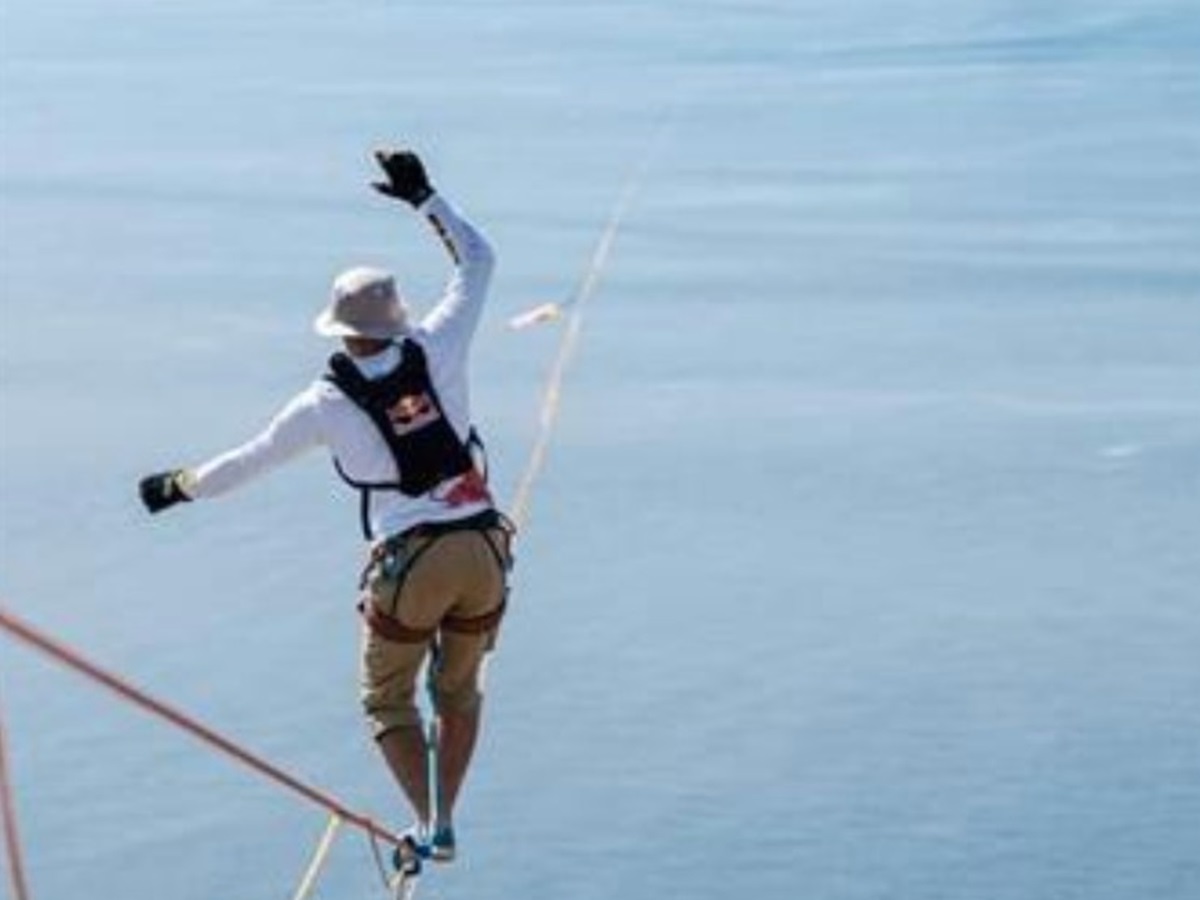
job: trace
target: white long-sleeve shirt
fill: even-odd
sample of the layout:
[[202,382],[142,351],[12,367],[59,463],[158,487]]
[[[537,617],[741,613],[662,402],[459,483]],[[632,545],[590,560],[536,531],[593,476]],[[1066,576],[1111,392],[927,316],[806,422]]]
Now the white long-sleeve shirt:
[[[196,499],[218,497],[320,445],[326,447],[349,477],[361,482],[397,482],[396,462],[386,442],[368,416],[328,380],[319,377],[283,405],[264,430],[245,443],[190,469],[183,478],[187,494]],[[417,210],[428,218],[448,249],[455,267],[440,300],[418,325],[402,335],[418,342],[425,351],[430,378],[445,414],[460,439],[466,441],[471,423],[467,372],[470,344],[476,331],[494,264],[494,253],[484,237],[436,193]],[[488,501],[454,502],[454,488],[459,479],[454,477],[416,498],[391,489],[371,492],[370,527],[376,538],[388,537],[420,523],[456,520],[487,509]],[[352,358],[367,379],[379,378],[391,371],[400,360],[400,346],[394,345],[374,357]]]

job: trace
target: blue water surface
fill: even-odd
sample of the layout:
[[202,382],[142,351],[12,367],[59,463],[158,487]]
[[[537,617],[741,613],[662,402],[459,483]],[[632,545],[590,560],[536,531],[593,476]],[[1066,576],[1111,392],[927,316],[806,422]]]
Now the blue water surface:
[[[422,223],[368,191],[371,146],[404,141],[423,152],[436,184],[493,238],[501,264],[473,357],[474,402],[501,495],[510,498],[531,451],[563,321],[512,333],[509,316],[575,294],[622,192],[629,202],[583,317],[550,448],[518,550],[512,611],[489,672],[485,734],[460,813],[463,860],[427,879],[422,895],[441,898],[818,898],[832,900],[1185,900],[1200,895],[1200,13],[1189,0],[905,0],[423,4],[353,0],[67,0],[49,5],[3,0],[0,28],[0,595],[6,608],[275,762],[398,828],[407,817],[356,712],[354,589],[361,556],[354,501],[317,454],[230,498],[147,518],[133,491],[141,474],[202,459],[245,438],[320,368],[328,348],[307,329],[335,272],[357,262],[391,266],[418,309],[437,295],[446,264]],[[30,886],[35,898],[290,897],[325,824],[317,810],[8,638],[0,638],[0,688]],[[384,897],[367,842],[351,829],[337,843],[313,897]]]

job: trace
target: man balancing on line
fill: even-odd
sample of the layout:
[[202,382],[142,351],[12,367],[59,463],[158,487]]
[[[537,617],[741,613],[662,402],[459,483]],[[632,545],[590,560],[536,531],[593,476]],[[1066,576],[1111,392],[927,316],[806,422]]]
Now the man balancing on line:
[[[329,449],[338,475],[360,494],[362,526],[370,551],[360,584],[362,618],[361,701],[384,758],[415,812],[416,825],[406,838],[435,861],[455,858],[454,808],[476,744],[481,713],[480,669],[504,612],[511,526],[495,507],[475,458],[479,443],[470,424],[467,359],[495,261],[487,241],[432,188],[419,157],[408,151],[379,151],[375,155],[387,178],[372,185],[384,195],[407,202],[433,226],[453,261],[454,271],[438,304],[414,327],[390,273],[372,268],[354,267],[335,278],[329,303],[313,323],[318,334],[341,339],[344,351],[331,356],[328,370],[285,404],[260,435],[199,465],[151,475],[140,482],[140,498],[153,514],[182,502],[217,497],[321,444]],[[428,741],[416,701],[417,679],[427,656],[438,728],[432,732],[438,770],[431,773]]]

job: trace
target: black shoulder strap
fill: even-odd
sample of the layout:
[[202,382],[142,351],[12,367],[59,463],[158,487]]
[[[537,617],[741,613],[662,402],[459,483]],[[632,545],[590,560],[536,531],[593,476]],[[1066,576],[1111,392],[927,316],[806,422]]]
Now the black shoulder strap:
[[333,383],[355,403],[365,410],[369,408],[370,404],[369,381],[364,377],[348,355],[342,352],[336,352],[329,358],[329,372],[325,374],[325,379]]
[[[359,370],[357,366],[346,353],[336,352],[329,358],[329,371],[324,378],[333,383],[361,408],[372,414],[378,403],[375,398],[380,395],[373,387],[372,383]],[[381,380],[385,385],[392,376],[398,377],[406,373],[428,379],[427,357],[421,345],[412,339],[406,338],[398,345],[401,351],[401,364],[391,376],[386,376]]]
[[[323,378],[333,384],[369,417],[390,448],[392,444],[391,431],[384,410],[372,401],[370,383],[347,354],[338,351],[329,358],[329,370]],[[360,526],[365,539],[370,540],[374,537],[370,525],[370,505],[372,489],[380,486],[358,482],[345,471],[335,456],[332,462],[339,476],[348,484],[360,492]],[[394,487],[399,488],[398,482]]]
[[330,371],[324,378],[334,384],[354,403],[368,415],[388,445],[392,447],[394,435],[387,417],[385,405],[379,401],[379,395],[372,390],[371,383],[360,371],[347,354],[339,352],[331,356],[329,362]]
[[424,349],[419,342],[410,338],[405,338],[400,344],[402,355],[402,360],[406,363],[411,361],[412,366],[422,374],[428,374],[427,358]]

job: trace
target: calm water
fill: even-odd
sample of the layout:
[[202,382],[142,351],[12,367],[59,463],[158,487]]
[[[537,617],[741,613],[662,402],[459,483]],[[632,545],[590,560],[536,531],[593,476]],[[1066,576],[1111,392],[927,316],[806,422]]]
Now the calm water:
[[[245,437],[320,366],[327,348],[307,330],[334,272],[357,261],[394,266],[414,298],[432,297],[443,274],[441,252],[421,226],[364,190],[371,145],[404,140],[424,151],[436,183],[489,232],[502,267],[475,355],[475,401],[501,488],[515,483],[535,437],[538,398],[561,332],[553,326],[511,334],[504,320],[532,304],[571,295],[627,177],[662,124],[664,136],[586,316],[551,453],[522,543],[514,609],[491,671],[487,733],[461,814],[464,860],[422,887],[436,898],[821,898],[825,900],[1182,900],[1200,895],[1200,17],[1195,2],[967,0],[414,4],[341,0],[3,3],[0,37],[0,586],[5,605],[284,766],[399,826],[405,820],[354,706],[356,510],[317,455],[235,497],[149,520],[132,490],[144,472],[200,459]],[[4,638],[0,670],[33,896],[146,900],[289,896],[324,823],[322,815]],[[340,840],[318,897],[382,897],[364,840]]]

